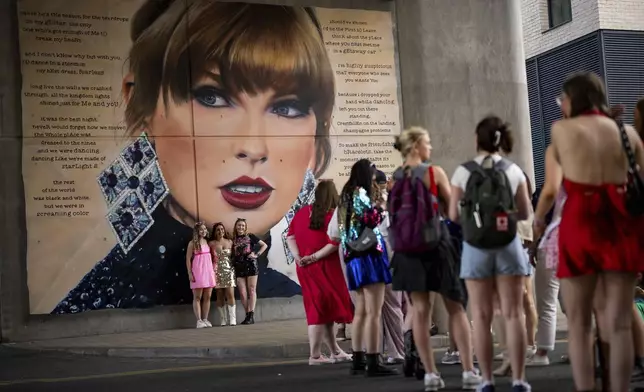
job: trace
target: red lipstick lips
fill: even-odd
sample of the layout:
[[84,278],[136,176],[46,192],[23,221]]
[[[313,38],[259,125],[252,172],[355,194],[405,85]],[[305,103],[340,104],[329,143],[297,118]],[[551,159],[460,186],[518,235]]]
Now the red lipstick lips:
[[220,188],[223,198],[232,206],[239,209],[247,210],[259,208],[269,199],[274,189],[265,181],[261,178],[253,179],[247,176],[242,176],[225,185]]

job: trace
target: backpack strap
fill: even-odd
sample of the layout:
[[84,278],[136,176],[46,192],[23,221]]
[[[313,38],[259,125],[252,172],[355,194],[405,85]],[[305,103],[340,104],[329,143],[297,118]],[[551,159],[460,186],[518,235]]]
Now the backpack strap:
[[465,162],[462,166],[471,173],[476,172],[481,170],[481,167],[476,161],[472,160],[471,161]]
[[502,159],[495,163],[495,168],[497,168],[497,170],[505,171],[508,170],[512,163],[511,161],[505,158],[500,158]]
[[438,197],[438,191],[437,186],[434,175],[434,170],[433,166],[429,166],[428,171],[430,183],[430,191],[434,196]]

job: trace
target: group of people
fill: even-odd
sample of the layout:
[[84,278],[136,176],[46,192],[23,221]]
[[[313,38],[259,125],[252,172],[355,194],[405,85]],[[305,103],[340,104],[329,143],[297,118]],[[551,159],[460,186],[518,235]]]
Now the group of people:
[[[395,148],[402,153],[403,163],[384,188],[375,181],[379,173],[364,159],[355,163],[339,196],[332,181],[319,182],[314,203],[295,214],[286,241],[297,263],[311,345],[310,365],[351,361],[351,375],[384,376],[398,374],[382,360],[383,318],[388,309],[386,298],[403,293],[407,311],[402,324],[412,331],[405,333],[405,356],[416,352],[424,371],[424,391],[436,391],[446,386],[436,367],[429,338],[435,294],[441,295],[449,315],[449,330],[452,341],[452,363],[461,363],[463,388],[494,392],[494,375],[511,374],[513,392],[532,390],[525,379],[526,360],[535,365],[547,365],[547,353],[554,348],[559,282],[568,321],[570,356],[577,391],[594,390],[592,317],[594,313],[603,358],[612,392],[627,391],[633,366],[634,348],[644,335],[641,320],[632,318],[637,308],[633,294],[636,276],[644,268],[644,187],[641,182],[644,165],[644,148],[636,131],[622,124],[618,112],[609,110],[603,82],[596,75],[585,73],[569,77],[558,100],[564,117],[552,126],[552,142],[546,152],[546,179],[541,191],[534,193],[524,170],[507,158],[514,145],[509,125],[495,115],[482,119],[475,128],[476,158],[459,166],[450,179],[440,166],[429,163],[432,149],[428,131],[414,126],[396,137]],[[333,333],[333,324],[352,324],[352,356],[341,350]],[[504,365],[494,373],[492,366],[494,360],[491,328],[496,314],[498,336],[504,348]],[[641,132],[644,101],[635,117]],[[322,341],[327,345],[331,356],[321,355]],[[531,280],[536,275],[536,310]],[[465,311],[469,301],[473,331]],[[532,194],[537,194],[536,209],[531,201]],[[474,368],[474,351],[480,368]]]
[[232,239],[221,222],[214,224],[211,237],[206,226],[203,222],[197,222],[194,227],[192,241],[188,244],[186,254],[186,263],[191,288],[193,292],[193,311],[197,320],[196,328],[202,328],[213,327],[208,318],[209,314],[212,291],[216,289],[216,302],[220,317],[220,326],[236,326],[236,305],[234,293],[234,289],[237,285],[241,302],[246,314],[241,324],[254,324],[254,311],[257,299],[256,291],[258,276],[258,269],[257,258],[266,251],[267,245],[253,234],[248,233],[246,220],[239,218],[235,223]]

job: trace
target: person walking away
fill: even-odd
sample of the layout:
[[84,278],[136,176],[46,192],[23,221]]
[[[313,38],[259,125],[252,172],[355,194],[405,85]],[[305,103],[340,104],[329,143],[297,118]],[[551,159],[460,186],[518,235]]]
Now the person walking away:
[[392,283],[386,246],[378,227],[383,217],[382,208],[371,202],[372,182],[372,171],[370,162],[362,158],[352,166],[350,175],[341,193],[337,215],[340,238],[332,238],[340,242],[345,262],[349,290],[355,292],[355,307],[352,331],[353,362],[351,368],[351,375],[364,373],[366,377],[397,375],[396,371],[381,365],[379,361],[382,332],[382,322],[381,315],[386,284]]
[[212,290],[216,286],[215,273],[215,267],[209,245],[207,241],[208,234],[208,230],[203,222],[197,222],[193,229],[193,238],[188,244],[186,251],[186,263],[191,288],[193,292],[193,311],[197,319],[196,328],[200,328],[213,327],[208,318],[210,307],[210,302]]
[[[335,323],[350,323],[353,317],[349,295],[344,279],[338,253],[338,243],[329,239],[327,235],[328,225],[338,202],[338,195],[334,183],[329,180],[320,181],[315,191],[315,200],[313,204],[302,208],[296,213],[289,227],[287,235],[287,244],[297,263],[296,270],[301,287],[309,334],[310,352],[309,365],[316,365],[349,361],[351,357],[340,348],[335,338],[333,328]],[[330,358],[323,357],[320,350],[322,341],[329,347]]]
[[464,389],[475,389],[481,380],[473,365],[470,326],[463,305],[465,297],[458,276],[458,267],[455,250],[452,245],[448,229],[440,213],[440,203],[447,205],[450,199],[450,190],[448,178],[441,167],[423,163],[429,161],[432,148],[427,130],[419,127],[413,127],[403,131],[395,140],[394,147],[401,152],[405,164],[394,172],[394,184],[389,197],[390,233],[393,238],[394,252],[393,266],[394,276],[394,290],[409,292],[413,313],[413,338],[425,369],[424,383],[426,391],[434,391],[444,388],[445,384],[436,367],[430,339],[430,323],[435,293],[442,294],[450,319],[455,341],[460,350],[463,369],[462,380]]
[[512,134],[508,125],[496,116],[489,116],[480,121],[476,128],[477,157],[457,168],[451,180],[452,190],[449,212],[451,220],[460,222],[464,237],[460,276],[465,279],[472,310],[474,331],[474,345],[483,380],[478,390],[486,392],[495,391],[492,370],[492,338],[490,328],[493,316],[493,302],[496,288],[500,301],[501,310],[505,320],[507,347],[512,369],[512,388],[513,392],[530,391],[530,385],[525,381],[524,368],[526,349],[526,334],[523,310],[524,279],[529,273],[529,262],[522,248],[521,240],[517,234],[517,222],[528,218],[532,211],[526,180],[522,170],[502,155],[511,153],[513,146]]
[[[644,186],[642,179],[644,164],[644,147],[635,130],[610,117],[605,89],[602,80],[591,72],[572,75],[563,85],[563,91],[558,100],[566,118],[552,125],[552,154],[561,167],[563,182],[551,185],[556,188],[563,187],[567,198],[562,210],[559,228],[559,259],[557,274],[561,283],[569,330],[569,351],[575,384],[577,391],[589,391],[595,388],[593,357],[590,344],[592,315],[594,310],[601,342],[609,344],[610,389],[614,392],[628,391],[633,365],[632,300],[636,274],[644,269]],[[542,214],[535,217],[535,234],[543,234],[544,227]]]
[[[403,362],[404,356],[403,326],[404,320],[402,309],[402,293],[393,290],[392,285],[388,284],[385,288],[385,294],[382,312],[383,326],[383,352],[386,364],[399,364]],[[383,219],[379,227],[381,233],[386,245],[389,260],[392,260],[393,250],[389,241],[389,235],[388,228],[390,223],[386,208],[387,198],[387,178],[384,172],[380,171],[373,165],[374,170],[373,183],[373,202],[379,205],[384,209],[383,214]]]

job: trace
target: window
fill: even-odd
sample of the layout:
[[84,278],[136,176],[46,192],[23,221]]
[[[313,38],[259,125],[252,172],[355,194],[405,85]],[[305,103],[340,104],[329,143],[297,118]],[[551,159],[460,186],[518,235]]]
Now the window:
[[548,8],[549,28],[554,28],[571,21],[572,17],[571,0],[548,0]]

